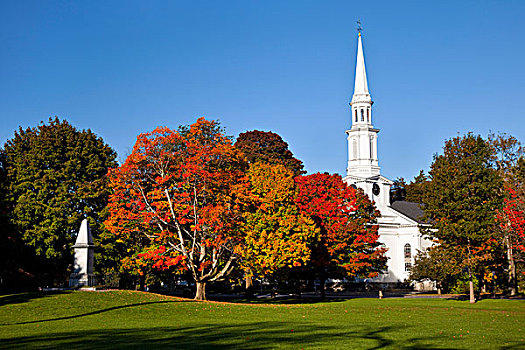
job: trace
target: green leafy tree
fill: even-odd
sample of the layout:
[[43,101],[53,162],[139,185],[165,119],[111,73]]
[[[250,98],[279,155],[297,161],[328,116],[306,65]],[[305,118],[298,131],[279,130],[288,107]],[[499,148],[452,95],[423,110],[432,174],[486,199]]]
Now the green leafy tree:
[[471,302],[473,302],[473,274],[482,270],[484,266],[483,262],[488,259],[486,252],[481,249],[493,239],[494,227],[496,223],[495,216],[495,210],[501,206],[502,200],[501,192],[502,182],[493,166],[494,154],[493,150],[487,142],[480,137],[469,133],[462,137],[457,137],[446,141],[443,155],[434,155],[434,160],[429,173],[430,181],[426,186],[423,197],[423,201],[428,218],[433,222],[432,230],[427,230],[427,234],[440,240],[446,246],[456,246],[461,247],[461,259],[463,268],[467,270],[470,276],[471,292]]
[[[116,153],[90,130],[78,130],[67,122],[55,118],[34,128],[18,129],[13,138],[7,141],[3,150],[3,168],[5,172],[5,194],[4,201],[8,208],[8,216],[14,232],[1,232],[11,236],[13,240],[20,242],[29,249],[34,259],[30,271],[45,279],[41,283],[63,283],[69,273],[68,267],[72,262],[72,246],[83,218],[88,217],[95,237],[102,229],[102,216],[106,206],[108,195],[105,176],[109,168],[116,166]],[[25,256],[24,260],[30,260],[31,256]]]
[[267,132],[256,130],[240,133],[235,143],[235,147],[242,151],[249,163],[260,162],[270,164],[281,164],[293,172],[295,176],[305,173],[302,161],[296,159],[288,148],[288,144],[277,134],[272,132]]
[[437,285],[438,291],[441,295],[441,291],[448,292],[455,282],[455,277],[461,274],[463,270],[462,254],[456,245],[439,244],[432,248],[418,253],[415,258],[415,262],[410,272],[410,280],[416,281],[429,280],[435,281]]

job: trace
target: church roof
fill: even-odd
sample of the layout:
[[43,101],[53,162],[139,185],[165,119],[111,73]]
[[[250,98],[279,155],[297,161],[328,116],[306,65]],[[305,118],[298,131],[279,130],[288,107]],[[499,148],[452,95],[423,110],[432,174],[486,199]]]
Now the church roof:
[[413,202],[403,201],[394,201],[390,206],[391,208],[415,221],[420,224],[428,223],[423,219],[425,213],[423,209],[421,208],[422,204]]

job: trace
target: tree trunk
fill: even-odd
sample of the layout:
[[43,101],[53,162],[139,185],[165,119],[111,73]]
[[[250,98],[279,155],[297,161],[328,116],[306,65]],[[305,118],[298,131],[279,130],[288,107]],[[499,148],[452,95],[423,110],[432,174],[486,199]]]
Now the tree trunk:
[[254,295],[253,280],[252,278],[253,274],[251,270],[252,269],[247,269],[245,275],[245,298],[249,299],[253,298]]
[[475,300],[474,289],[472,272],[471,261],[470,241],[469,239],[468,251],[469,255],[469,260],[468,258],[469,264],[468,268],[469,280],[469,294],[470,298],[469,299],[471,304],[475,303],[476,302]]
[[517,285],[515,261],[514,260],[512,248],[510,241],[508,237],[507,236],[505,240],[507,247],[507,251],[508,265],[509,263],[508,270],[508,284],[511,297],[517,294]]
[[142,274],[139,278],[139,290],[141,291],[145,291],[145,276],[143,275]]
[[472,280],[472,276],[470,276],[469,286],[470,294],[470,302],[471,304],[475,303],[474,288],[473,282]]
[[196,292],[194,300],[206,300],[206,296],[205,292],[206,282],[202,282],[196,282],[197,289]]
[[320,275],[320,295],[321,299],[325,299],[326,294],[325,291],[326,274],[325,273],[324,268],[322,268]]

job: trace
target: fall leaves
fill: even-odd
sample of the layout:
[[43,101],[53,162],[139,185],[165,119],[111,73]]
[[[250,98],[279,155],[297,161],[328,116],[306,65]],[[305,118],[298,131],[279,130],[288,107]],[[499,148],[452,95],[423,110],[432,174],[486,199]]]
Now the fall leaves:
[[[377,242],[376,210],[364,194],[344,184],[340,176],[317,174],[306,176],[300,175],[297,167],[290,166],[290,158],[294,165],[300,162],[290,155],[285,142],[281,142],[279,152],[264,149],[265,142],[256,142],[257,133],[250,138],[250,152],[259,156],[247,157],[225,136],[216,122],[200,118],[195,124],[175,130],[160,127],[150,133],[139,135],[132,153],[120,167],[109,172],[110,186],[113,192],[109,201],[109,217],[105,223],[108,230],[133,247],[128,251],[135,257],[127,259],[131,267],[139,268],[148,260],[158,269],[181,269],[189,271],[203,290],[205,283],[226,278],[236,267],[249,268],[262,275],[272,274],[280,268],[322,264],[341,266],[350,276],[376,274],[384,262],[383,253]],[[137,236],[146,237],[147,241],[135,239]],[[263,156],[266,152],[272,152],[270,156]],[[279,158],[274,154],[286,154]]]

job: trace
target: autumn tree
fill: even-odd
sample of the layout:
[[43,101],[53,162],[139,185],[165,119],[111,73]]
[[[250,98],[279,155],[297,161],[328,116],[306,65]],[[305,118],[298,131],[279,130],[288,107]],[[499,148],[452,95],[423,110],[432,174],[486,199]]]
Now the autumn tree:
[[251,164],[247,173],[250,183],[249,200],[244,215],[245,221],[243,225],[244,242],[242,246],[239,246],[240,254],[243,258],[243,265],[259,275],[268,276],[280,269],[288,267],[303,266],[310,260],[312,242],[318,238],[318,229],[311,217],[301,213],[295,202],[296,190],[293,172],[280,164],[273,165],[257,162]]
[[507,283],[511,295],[517,294],[517,262],[522,260],[524,240],[524,226],[525,194],[525,149],[515,137],[505,134],[490,134],[488,139],[489,143],[493,148],[495,155],[495,166],[498,173],[502,179],[504,184],[501,190],[504,197],[504,203],[503,207],[497,211],[498,227],[498,235],[503,242],[506,250],[507,266]]
[[241,229],[242,214],[241,199],[246,191],[245,166],[242,154],[232,146],[230,139],[225,136],[217,123],[200,118],[189,127],[181,127],[177,130],[158,128],[152,132],[139,135],[132,152],[123,165],[109,174],[112,191],[109,207],[111,214],[105,225],[109,231],[126,241],[138,235],[148,238],[148,246],[136,256],[136,260],[149,261],[155,267],[161,269],[176,269],[190,272],[197,285],[195,299],[204,300],[206,284],[227,277],[234,267],[237,258],[236,249],[242,240]]
[[503,207],[497,211],[497,216],[499,231],[504,242],[506,250],[506,254],[508,266],[507,271],[507,279],[509,290],[511,295],[516,295],[518,290],[517,267],[517,263],[524,263],[525,251],[525,158],[520,158],[511,170],[511,174],[505,177],[505,195]]
[[467,269],[470,278],[471,302],[474,302],[473,293],[473,274],[480,271],[487,256],[480,248],[493,238],[495,222],[495,210],[500,207],[502,199],[499,190],[502,185],[502,181],[493,167],[493,151],[489,144],[480,137],[469,133],[462,137],[456,137],[445,142],[443,155],[434,155],[434,160],[429,173],[430,181],[427,185],[423,197],[423,201],[428,218],[432,221],[432,230],[428,230],[427,234],[442,241],[445,246],[457,246],[462,247],[462,260],[463,268]]
[[319,228],[319,239],[313,242],[311,263],[318,271],[322,284],[321,291],[324,295],[324,281],[326,277],[326,273],[332,269],[342,270],[347,277],[375,277],[385,269],[386,265],[385,250],[378,241],[378,226],[375,220],[379,214],[373,204],[363,192],[348,186],[339,175],[318,174],[296,177],[298,192],[296,198],[296,203],[303,214],[311,217]]
[[294,157],[287,144],[278,134],[271,132],[267,132],[256,130],[240,133],[235,143],[235,147],[242,151],[249,163],[260,162],[270,164],[279,164],[283,165],[294,173],[295,176],[305,173],[302,162]]
[[102,217],[108,195],[105,176],[109,168],[116,166],[114,151],[90,130],[78,130],[67,122],[55,118],[34,128],[18,129],[13,138],[7,141],[2,152],[5,175],[5,189],[3,201],[6,205],[12,230],[2,231],[1,235],[9,235],[11,240],[23,244],[25,253],[24,260],[32,262],[28,272],[44,278],[41,283],[63,283],[68,275],[68,265],[72,264],[72,246],[83,218],[88,218],[95,236],[102,231]]

